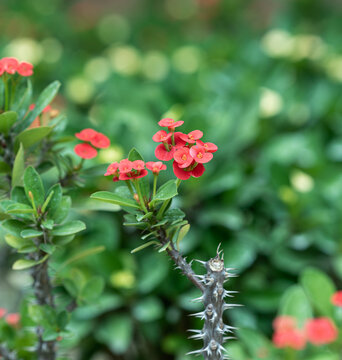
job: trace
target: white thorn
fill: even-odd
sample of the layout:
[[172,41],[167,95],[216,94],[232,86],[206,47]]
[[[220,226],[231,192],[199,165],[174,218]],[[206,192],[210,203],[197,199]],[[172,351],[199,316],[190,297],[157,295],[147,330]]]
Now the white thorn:
[[194,329],[189,329],[186,331],[190,332],[197,333],[202,333],[202,330]]
[[202,302],[203,300],[203,296],[190,300],[192,302]]
[[203,353],[203,349],[199,349],[201,350],[198,350],[186,353],[186,355],[193,355],[198,356],[202,354]]

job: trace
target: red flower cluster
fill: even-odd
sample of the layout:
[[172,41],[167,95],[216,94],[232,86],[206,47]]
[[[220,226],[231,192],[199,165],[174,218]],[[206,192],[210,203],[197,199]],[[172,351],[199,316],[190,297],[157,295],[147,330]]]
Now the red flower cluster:
[[329,318],[325,317],[311,319],[306,322],[304,329],[297,328],[296,319],[290,316],[280,316],[275,319],[273,323],[274,330],[273,341],[274,345],[279,348],[289,347],[298,350],[304,349],[307,341],[317,346],[330,343],[336,340],[338,335],[338,332],[333,322]]
[[1,59],[0,60],[0,76],[4,74],[5,73],[13,75],[13,74],[17,73],[22,76],[27,77],[32,75],[33,73],[33,65],[27,62],[23,61],[24,62],[19,62],[16,58],[10,57],[6,57]]
[[341,290],[336,292],[335,292],[331,298],[331,301],[333,305],[340,307],[342,307],[342,292]]
[[296,320],[289,316],[280,316],[273,321],[273,326],[275,330],[273,337],[273,342],[276,347],[280,348],[289,347],[298,350],[300,350],[304,348],[306,344],[306,338],[305,333],[301,330],[296,328]]
[[166,165],[161,162],[147,162],[145,165],[145,162],[141,160],[129,161],[128,159],[124,159],[119,162],[115,162],[109,165],[105,174],[105,176],[113,176],[113,181],[126,180],[132,180],[144,177],[149,173],[146,168],[150,170],[155,174],[159,174],[160,171],[166,169]]
[[97,151],[94,147],[102,149],[102,148],[106,148],[110,146],[110,141],[108,137],[101,133],[89,128],[87,128],[78,133],[75,134],[76,137],[84,142],[75,146],[74,150],[76,154],[80,157],[84,159],[89,159],[93,158],[97,156]]
[[195,130],[187,134],[179,132],[175,132],[175,128],[180,126],[185,122],[181,121],[176,121],[166,117],[157,123],[162,127],[167,127],[169,132],[162,130],[159,131],[152,137],[153,141],[162,143],[155,148],[155,156],[160,160],[165,161],[169,161],[173,159],[173,170],[177,178],[184,180],[188,180],[191,176],[195,177],[199,177],[204,174],[205,169],[203,164],[209,162],[213,157],[213,153],[217,151],[217,146],[212,143],[205,143],[200,140],[204,134],[199,130]]

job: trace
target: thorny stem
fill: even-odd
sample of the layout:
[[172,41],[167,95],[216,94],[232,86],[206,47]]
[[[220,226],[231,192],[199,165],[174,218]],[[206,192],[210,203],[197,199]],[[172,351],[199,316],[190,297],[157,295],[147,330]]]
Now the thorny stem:
[[[35,266],[32,271],[33,283],[34,292],[37,304],[42,306],[46,305],[53,308],[55,307],[51,284],[48,272],[48,261],[44,261],[44,262]],[[43,338],[43,330],[44,330],[41,326],[37,326],[36,330],[38,338],[38,342],[36,350],[38,356],[38,360],[56,360],[56,341],[45,341]],[[44,252],[40,251],[34,254],[34,260],[39,261],[45,256]],[[37,245],[44,241],[45,244],[48,240],[48,234],[44,231],[43,239],[37,237]]]

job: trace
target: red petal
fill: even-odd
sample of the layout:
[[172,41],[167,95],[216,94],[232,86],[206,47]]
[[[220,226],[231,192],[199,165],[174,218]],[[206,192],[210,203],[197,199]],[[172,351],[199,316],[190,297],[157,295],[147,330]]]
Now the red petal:
[[191,174],[190,170],[189,172],[188,172],[180,168],[179,167],[178,165],[174,160],[173,165],[173,170],[176,177],[182,180],[186,180],[190,178]]
[[147,175],[148,175],[148,171],[145,169],[143,170],[141,170],[139,175],[132,175],[132,178],[136,179],[144,177]]
[[83,141],[90,141],[97,133],[96,131],[90,128],[86,128],[88,129],[84,129],[80,132],[75,134],[75,136],[79,139]]
[[174,152],[174,148],[173,148],[169,151],[166,150],[164,145],[162,144],[161,144],[157,146],[155,150],[155,155],[159,160],[166,161],[170,161],[173,157]]
[[198,178],[198,177],[202,176],[205,170],[205,167],[201,164],[197,164],[197,166],[191,171],[191,175],[194,177]]
[[108,148],[110,145],[110,141],[108,137],[101,133],[97,132],[90,140],[91,144],[94,146],[98,148]]
[[85,143],[83,143],[76,145],[74,148],[75,154],[84,159],[89,159],[93,158],[97,156],[97,150],[95,149],[90,145]]

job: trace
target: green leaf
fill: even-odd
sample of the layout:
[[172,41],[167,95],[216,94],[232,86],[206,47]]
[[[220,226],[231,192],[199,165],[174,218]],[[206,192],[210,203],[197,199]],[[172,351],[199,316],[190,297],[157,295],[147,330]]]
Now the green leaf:
[[55,250],[56,250],[56,246],[55,246],[51,244],[41,244],[39,247],[41,250],[50,255],[52,255]]
[[179,231],[178,236],[176,242],[177,247],[179,250],[179,245],[180,243],[187,234],[189,232],[190,228],[190,224],[185,224],[187,225],[182,226],[180,230]]
[[25,224],[17,220],[9,219],[10,220],[5,220],[1,225],[7,232],[17,237],[20,237],[20,233],[26,228]]
[[160,244],[156,241],[150,241],[136,248],[131,251],[132,254],[140,251],[154,244],[154,245],[158,245]]
[[31,192],[33,196],[35,204],[40,207],[43,203],[45,198],[45,192],[42,181],[39,175],[35,169],[31,166],[30,166],[25,170],[24,175],[24,187],[27,198],[30,199],[29,192]]
[[16,155],[14,162],[12,174],[12,187],[24,185],[23,184],[22,178],[24,173],[25,167],[24,148],[22,144],[20,143],[19,149]]
[[303,271],[300,277],[300,281],[310,301],[320,314],[320,315],[329,316],[331,317],[333,314],[333,306],[331,300],[332,295],[336,292],[336,288],[334,284],[330,278],[324,273],[318,269],[314,268],[308,268]]
[[24,204],[28,205],[32,205],[31,204],[27,198],[25,192],[24,188],[21,186],[17,186],[13,188],[12,187],[11,196],[11,200],[15,201],[15,202]]
[[96,300],[102,294],[105,284],[104,279],[98,276],[95,276],[88,280],[84,287],[83,287],[79,296],[86,302],[90,302]]
[[63,246],[71,242],[75,237],[75,235],[71,235],[67,236],[58,236],[54,238],[53,239],[53,243],[57,246]]
[[46,210],[48,214],[47,213],[47,218],[55,220],[54,216],[58,210],[61,204],[63,195],[62,194],[62,189],[60,184],[56,184],[49,190],[48,194],[48,198],[53,191],[53,194],[47,206]]
[[177,189],[176,180],[170,180],[158,188],[157,192],[153,198],[153,201],[158,201],[158,200],[162,201],[167,200],[172,198],[178,194]]
[[61,266],[61,268],[62,268],[72,263],[80,260],[89,256],[97,254],[102,252],[106,249],[105,248],[104,246],[100,246],[96,247],[84,250],[73,256],[64,262]]
[[43,235],[43,231],[41,231],[33,229],[26,229],[22,231],[20,235],[21,235],[22,238],[26,239],[35,238]]
[[34,211],[31,206],[24,204],[19,203],[15,203],[10,205],[7,207],[6,213],[11,214],[33,214],[34,212]]
[[125,198],[113,193],[105,191],[101,191],[93,194],[91,196],[92,199],[98,200],[114,204],[121,206],[125,206],[134,208],[139,209],[139,204],[138,206],[135,200]]
[[57,81],[54,81],[54,82],[50,84],[44,89],[35,103],[35,107],[22,122],[20,122],[16,128],[17,132],[21,131],[29,127],[36,117],[40,115],[45,107],[50,104],[52,100],[53,100],[57,93],[61,84]]
[[140,214],[136,216],[136,218],[139,222],[145,220],[145,219],[149,219],[153,214],[153,212],[149,212],[145,214]]
[[297,319],[299,328],[303,326],[306,320],[312,317],[312,311],[310,303],[303,289],[300,285],[294,285],[289,288],[284,294],[281,299],[279,311],[279,315],[286,315],[291,316]]
[[59,224],[63,222],[67,217],[69,213],[69,211],[71,207],[71,198],[68,196],[63,196],[61,202],[59,206],[53,213],[53,218],[56,224]]
[[37,265],[42,263],[47,259],[49,255],[47,255],[42,258],[42,259],[38,261],[23,259],[18,260],[13,264],[12,269],[15,270],[21,270],[25,269],[30,268]]
[[163,307],[161,301],[156,297],[152,297],[152,296],[144,299],[138,302],[133,308],[133,314],[136,319],[142,322],[149,322],[157,320],[161,318],[163,314]]
[[11,166],[4,162],[5,161],[0,161],[0,174],[7,174],[11,172]]
[[185,217],[185,213],[181,210],[177,208],[173,208],[167,210],[164,215],[164,219],[171,223],[175,221],[181,220]]
[[32,102],[31,97],[32,99],[32,84],[30,80],[31,79],[27,79],[27,86],[24,91],[23,93],[19,93],[18,95],[19,99],[16,103],[12,105],[12,109],[16,111],[18,114],[18,118],[21,119],[24,117],[27,112],[29,106]]
[[125,314],[118,314],[113,316],[109,317],[104,321],[99,329],[95,334],[98,341],[107,345],[111,351],[115,354],[124,354],[127,350],[131,343],[133,332],[133,327],[132,320],[130,316]]
[[51,219],[47,219],[49,220],[44,220],[42,221],[42,225],[45,229],[52,230],[54,225],[54,221]]
[[74,220],[62,225],[54,227],[54,229],[50,233],[54,236],[63,236],[72,235],[77,233],[85,229],[87,229],[86,228],[85,224],[81,221],[77,220]]
[[2,133],[6,135],[8,135],[9,132],[14,123],[17,121],[18,116],[16,112],[12,111],[8,111],[1,114],[0,115],[0,133]]
[[22,132],[16,136],[15,141],[15,148],[18,148],[20,143],[22,143],[22,144],[25,150],[26,149],[34,145],[39,142],[43,139],[49,134],[50,134],[53,128],[48,126],[41,126],[39,127],[27,129]]
[[15,236],[11,234],[6,234],[4,238],[5,238],[6,243],[10,246],[16,249],[20,249],[26,246],[32,245],[32,242]]
[[[150,185],[147,177],[146,176],[144,177],[139,179],[139,183],[142,194],[143,197],[146,202],[149,201],[150,195]],[[143,157],[142,156],[136,148],[132,148],[128,155],[128,159],[131,161],[140,160],[144,161]]]
[[161,247],[158,251],[160,253],[166,250],[168,247],[170,243],[170,241],[169,241]]

